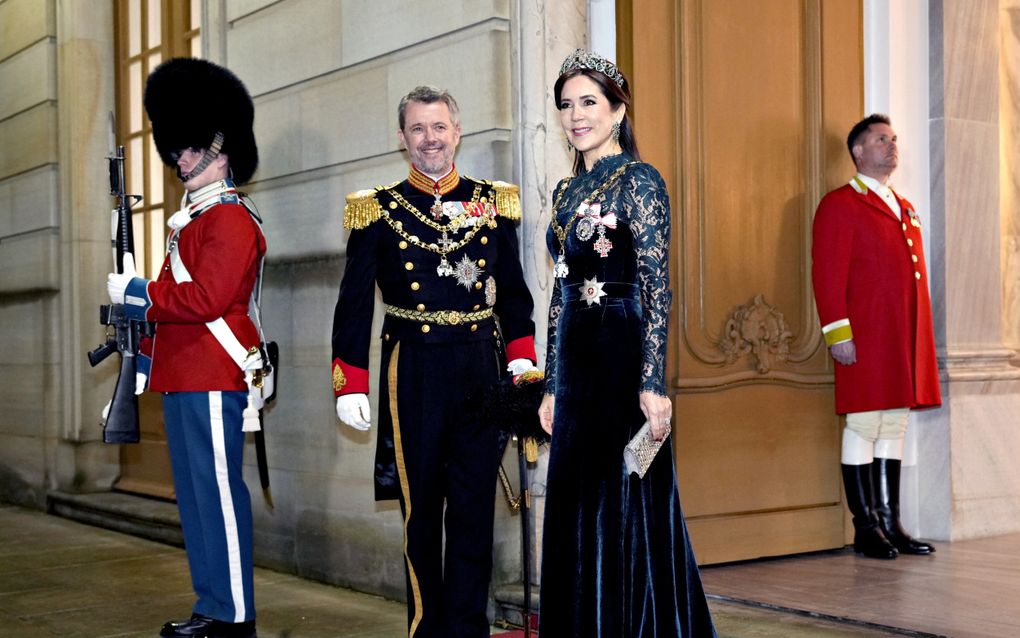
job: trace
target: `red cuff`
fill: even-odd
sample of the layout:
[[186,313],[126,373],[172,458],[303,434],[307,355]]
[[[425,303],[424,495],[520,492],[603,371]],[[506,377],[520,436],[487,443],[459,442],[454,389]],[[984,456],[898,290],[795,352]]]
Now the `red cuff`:
[[350,365],[337,358],[333,361],[332,377],[334,394],[338,396],[357,393],[368,394],[369,390],[368,377],[368,370]]
[[534,364],[537,360],[533,336],[525,336],[517,339],[507,344],[507,361],[511,361],[522,358],[531,360]]

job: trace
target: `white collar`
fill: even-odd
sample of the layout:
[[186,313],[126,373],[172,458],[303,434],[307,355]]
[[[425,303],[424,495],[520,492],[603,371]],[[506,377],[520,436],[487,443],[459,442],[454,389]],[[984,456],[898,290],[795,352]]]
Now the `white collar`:
[[231,179],[222,179],[205,186],[192,192],[186,192],[182,199],[180,208],[168,219],[167,224],[172,230],[178,230],[184,227],[192,220],[213,206],[231,200],[238,201],[238,193]]
[[873,177],[865,175],[861,173],[857,173],[856,177],[869,188],[876,191],[880,196],[889,196],[892,192],[892,187],[890,183],[883,184]]

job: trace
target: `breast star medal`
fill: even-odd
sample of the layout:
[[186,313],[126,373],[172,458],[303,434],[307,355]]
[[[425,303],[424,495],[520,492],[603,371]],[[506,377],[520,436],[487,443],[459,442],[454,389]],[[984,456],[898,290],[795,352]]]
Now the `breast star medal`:
[[475,261],[464,255],[460,261],[454,267],[454,275],[458,283],[470,291],[475,283],[477,282],[484,271],[479,267]]
[[598,282],[596,277],[591,279],[586,279],[579,285],[580,295],[580,299],[586,302],[589,307],[594,304],[601,305],[600,298],[608,295],[603,290],[604,282]]

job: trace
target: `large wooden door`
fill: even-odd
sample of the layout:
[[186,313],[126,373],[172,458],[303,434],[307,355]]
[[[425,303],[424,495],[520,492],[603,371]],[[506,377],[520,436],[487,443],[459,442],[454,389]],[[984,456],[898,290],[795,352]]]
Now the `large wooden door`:
[[[115,55],[117,63],[117,142],[126,146],[127,156],[126,176],[129,193],[142,195],[143,200],[133,208],[136,262],[142,276],[156,278],[165,254],[166,219],[176,210],[184,189],[172,173],[163,166],[152,139],[151,125],[142,107],[144,86],[148,74],[162,61],[175,57],[201,54],[198,4],[167,0],[144,2],[137,0],[118,0],[115,5]],[[139,400],[141,440],[139,444],[121,446],[120,462],[121,474],[114,487],[122,491],[174,499],[174,488],[163,424],[161,396],[147,391]]]
[[645,0],[621,3],[622,62],[633,78],[636,129],[643,156],[662,171],[671,189],[674,219],[673,266],[675,301],[672,317],[670,370],[675,400],[675,448],[681,495],[699,561],[713,563],[843,546],[847,533],[839,469],[840,425],[833,409],[832,369],[819,329],[810,282],[811,219],[822,193],[847,181],[853,170],[843,140],[862,110],[861,6],[858,0]]

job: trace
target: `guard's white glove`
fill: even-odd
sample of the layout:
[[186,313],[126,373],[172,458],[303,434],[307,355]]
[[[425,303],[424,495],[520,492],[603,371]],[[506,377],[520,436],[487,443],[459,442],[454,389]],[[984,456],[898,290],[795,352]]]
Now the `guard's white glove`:
[[516,377],[528,371],[537,370],[537,368],[530,359],[524,358],[518,358],[508,363],[507,369],[511,374],[512,376]]
[[336,409],[337,415],[340,420],[355,429],[362,431],[368,431],[371,419],[370,407],[367,395],[362,393],[353,393],[344,395],[337,396]]
[[109,273],[107,284],[108,293],[112,303],[117,304],[123,304],[124,302],[126,288],[130,282],[136,275],[134,260],[132,254],[126,252],[123,256],[123,273]]
[[[148,375],[140,372],[136,372],[136,379],[135,394],[139,395],[143,394],[147,386],[148,379]],[[108,419],[109,413],[112,403],[112,399],[106,403],[106,404],[102,410],[101,415],[102,421],[104,422]]]

